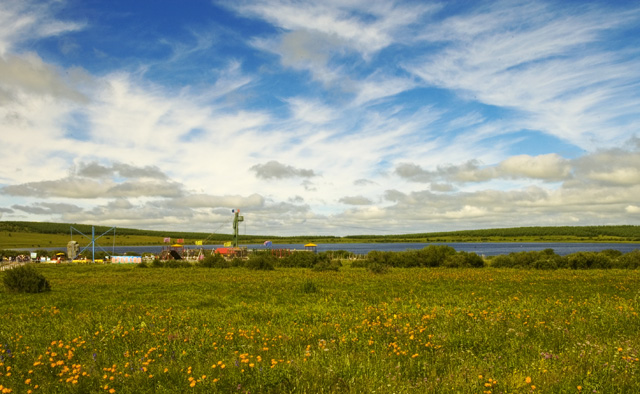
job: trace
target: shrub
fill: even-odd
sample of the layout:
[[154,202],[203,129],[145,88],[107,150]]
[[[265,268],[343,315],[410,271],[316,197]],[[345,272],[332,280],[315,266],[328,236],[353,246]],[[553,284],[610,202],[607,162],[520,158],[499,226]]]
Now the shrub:
[[236,257],[229,262],[231,267],[241,267],[245,266],[246,262],[246,261],[240,258]]
[[419,266],[428,267],[437,267],[443,265],[447,258],[448,257],[456,254],[456,250],[452,247],[447,245],[430,245],[416,252],[416,258]]
[[604,254],[592,252],[578,252],[566,256],[567,260],[568,267],[572,269],[606,268],[611,268],[611,258]]
[[156,258],[156,259],[153,260],[151,264],[151,267],[156,268],[163,268],[164,266],[164,262]]
[[513,266],[513,262],[510,256],[504,255],[500,255],[493,257],[490,264],[492,267],[501,268],[510,268]]
[[[288,256],[281,259],[278,262],[279,265],[285,267],[293,267],[310,268],[314,266],[321,258],[318,254],[306,251],[299,251],[292,253]],[[323,254],[322,259],[328,259],[328,256],[324,255]]]
[[484,260],[479,256],[475,253],[470,253],[462,251],[455,254],[448,256],[445,260],[443,265],[446,267],[469,267],[478,268],[484,266]]
[[315,271],[339,271],[339,269],[342,265],[342,263],[338,260],[333,260],[329,261],[322,261],[315,264],[312,269]]
[[319,292],[316,283],[311,280],[306,280],[302,285],[302,292],[306,294]]
[[277,258],[270,254],[262,253],[255,253],[250,256],[246,263],[246,267],[252,270],[274,270],[274,262]]
[[611,258],[618,258],[622,256],[623,254],[621,251],[613,249],[605,249],[601,251],[598,253],[603,254]]
[[558,267],[558,263],[555,259],[551,258],[547,258],[549,259],[542,259],[538,260],[533,263],[532,268],[544,270],[554,270],[560,268]]
[[7,271],[6,272],[3,280],[4,284],[8,291],[12,292],[33,293],[38,293],[50,291],[51,287],[49,281],[36,269],[30,265],[23,265]]
[[640,250],[636,249],[637,250],[632,251],[621,256],[617,259],[617,263],[616,267],[619,268],[636,269],[640,267]]
[[232,264],[219,254],[214,254],[206,257],[201,261],[199,263],[200,266],[208,268],[229,268]]
[[185,260],[167,260],[164,265],[164,267],[169,268],[188,268],[193,267],[191,263]]
[[548,248],[542,251],[513,252],[508,255],[501,255],[493,257],[490,264],[492,267],[501,268],[519,268],[542,269],[552,269],[563,268],[566,264],[564,259],[555,253],[553,249]]
[[376,263],[371,263],[367,265],[367,267],[368,271],[373,273],[376,274],[385,274],[389,272],[391,268],[387,265],[375,262]]
[[367,265],[368,260],[364,259],[358,259],[356,260],[351,262],[351,268],[365,268]]
[[141,263],[137,265],[137,268],[149,268],[149,265],[144,261],[141,262]]
[[367,268],[373,265],[394,266],[396,267],[403,266],[402,262],[403,260],[402,256],[404,252],[377,251],[373,250],[375,251],[370,251],[367,255]]

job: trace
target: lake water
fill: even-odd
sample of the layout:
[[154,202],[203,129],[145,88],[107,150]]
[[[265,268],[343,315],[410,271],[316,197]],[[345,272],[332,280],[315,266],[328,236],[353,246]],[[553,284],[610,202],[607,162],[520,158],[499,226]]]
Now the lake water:
[[[476,243],[467,242],[463,243],[334,243],[318,244],[317,251],[344,250],[363,255],[373,250],[384,251],[402,251],[425,248],[430,245],[448,245],[459,251],[474,252],[480,255],[491,256],[508,254],[512,252],[533,251],[539,251],[550,248],[560,255],[564,255],[584,251],[600,251],[608,249],[612,249],[627,253],[636,249],[640,249],[640,243],[529,243],[496,243],[482,242]],[[163,246],[130,246],[102,247],[106,252],[115,255],[121,255],[127,252],[148,253],[161,253]],[[304,250],[304,244],[272,244],[272,249],[289,249]],[[249,249],[262,250],[270,249],[261,244],[243,245]],[[221,247],[221,245],[205,245],[205,250]],[[191,245],[187,245],[187,249],[194,249],[198,247]],[[66,248],[45,248],[50,250],[55,249],[66,250]],[[85,252],[91,252],[90,246]],[[100,251],[100,247],[96,247],[96,252]],[[81,251],[85,245],[80,244]]]

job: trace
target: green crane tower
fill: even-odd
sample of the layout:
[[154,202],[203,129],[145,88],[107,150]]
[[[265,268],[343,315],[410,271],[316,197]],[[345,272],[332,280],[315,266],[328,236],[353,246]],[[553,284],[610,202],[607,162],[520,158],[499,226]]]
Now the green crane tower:
[[234,232],[233,247],[237,248],[238,246],[238,242],[239,222],[240,222],[244,221],[244,217],[239,215],[240,211],[239,209],[232,209],[232,212],[235,213],[233,225]]

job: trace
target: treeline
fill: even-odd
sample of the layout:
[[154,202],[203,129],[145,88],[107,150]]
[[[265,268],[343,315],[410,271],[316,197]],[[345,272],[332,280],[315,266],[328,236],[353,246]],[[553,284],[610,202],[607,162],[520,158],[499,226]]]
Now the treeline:
[[[37,222],[3,221],[0,224],[0,231],[36,233],[47,234],[71,234],[71,227],[87,235],[91,234],[93,226],[97,236],[106,232],[113,228],[106,226],[96,226],[80,224]],[[127,235],[150,236],[179,238],[202,239],[211,236],[211,238],[217,237],[226,239],[230,236],[227,234],[209,234],[197,232],[185,232],[167,231],[145,230],[116,227],[116,236],[121,235]]]
[[[95,226],[83,224],[13,221],[0,221],[0,232],[4,232],[48,234],[71,234],[71,227],[86,235],[90,235],[93,227],[97,236],[112,229],[114,227],[102,226]],[[220,233],[222,234],[198,232],[166,231],[136,229],[117,227],[115,231],[116,237],[121,236],[145,236],[162,238],[168,237],[174,240],[179,238],[193,240],[207,240],[213,242],[225,242],[230,240],[230,234]],[[324,236],[293,236],[287,237],[256,235],[248,235],[239,235],[239,240],[244,243],[259,243],[269,240],[276,242],[307,243],[311,238],[316,242],[339,242],[340,237]]]
[[527,227],[466,230],[446,232],[420,233],[397,235],[363,235],[344,237],[356,240],[361,239],[380,240],[393,239],[412,240],[416,239],[425,240],[431,240],[439,238],[468,238],[479,239],[502,238],[506,239],[511,238],[545,238],[549,239],[560,238],[575,238],[592,241],[602,237],[615,238],[628,241],[640,241],[640,226],[628,225],[619,225],[615,226],[569,226],[547,227]]
[[[305,243],[311,240],[317,243],[374,242],[427,242],[460,241],[540,241],[544,240],[553,241],[615,241],[640,242],[640,226],[626,225],[616,226],[569,226],[547,227],[525,227],[454,231],[448,232],[418,233],[394,235],[355,235],[342,237],[305,235],[284,237],[267,235],[239,235],[240,240],[244,243],[259,243],[265,240],[271,240],[275,243]],[[91,233],[92,225],[60,223],[9,221],[0,221],[0,232],[19,232],[49,234],[70,234],[72,226],[79,231],[87,235]],[[214,242],[229,241],[229,234],[214,234],[199,232],[162,231],[125,228],[117,227],[115,236],[140,236],[182,238],[192,240],[202,240],[207,239]],[[105,226],[94,226],[97,234],[101,234],[113,228]]]

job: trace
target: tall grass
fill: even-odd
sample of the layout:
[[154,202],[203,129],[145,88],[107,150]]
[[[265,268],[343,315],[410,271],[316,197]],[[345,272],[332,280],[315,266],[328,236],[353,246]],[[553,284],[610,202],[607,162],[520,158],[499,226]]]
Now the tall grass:
[[640,392],[639,369],[640,335],[638,271],[606,270],[575,271],[569,270],[456,269],[434,268],[394,269],[382,276],[363,269],[344,267],[339,272],[292,268],[264,271],[242,268],[137,269],[127,266],[65,265],[38,267],[51,282],[52,292],[40,294],[16,294],[0,291],[0,389],[20,393],[197,393],[366,392],[513,393]]

